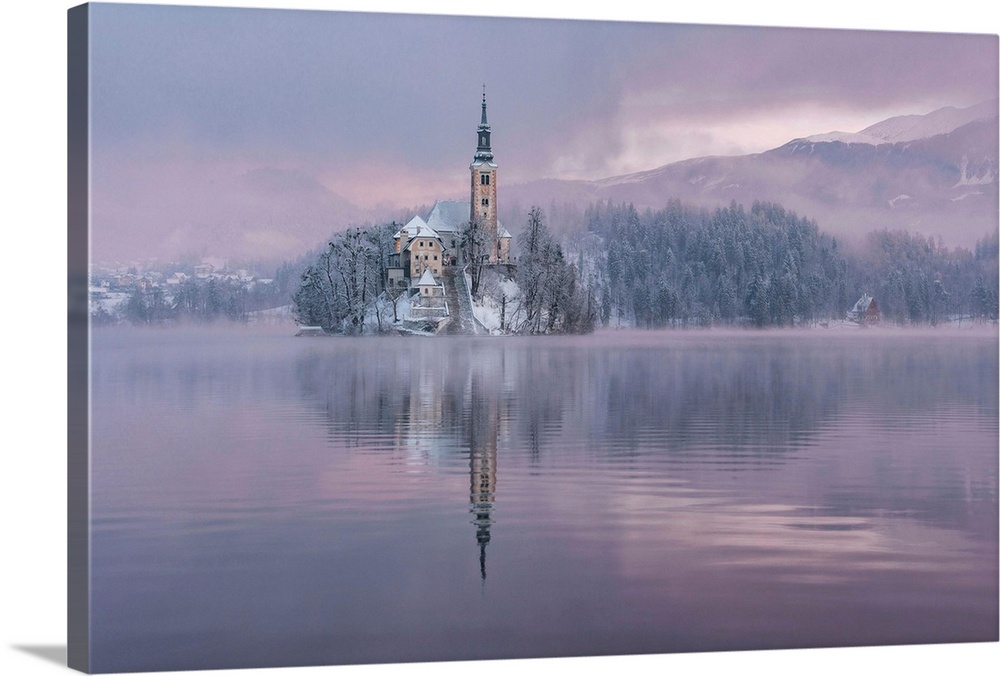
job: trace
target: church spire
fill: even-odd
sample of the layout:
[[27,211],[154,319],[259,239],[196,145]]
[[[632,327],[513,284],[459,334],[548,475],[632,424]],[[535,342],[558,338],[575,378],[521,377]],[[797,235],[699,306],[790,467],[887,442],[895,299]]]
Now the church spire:
[[[478,143],[474,158],[470,166],[471,174],[470,213],[469,222],[481,225],[484,242],[481,250],[474,254],[476,260],[484,259],[490,264],[509,262],[509,234],[501,230],[498,219],[497,200],[497,169],[490,143],[491,128],[487,117],[485,84],[483,86],[481,121],[477,133]],[[501,239],[501,232],[505,233]]]
[[478,128],[478,144],[476,153],[474,157],[476,160],[493,161],[493,156],[490,145],[490,139],[491,129],[487,119],[487,108],[485,87],[485,83],[483,87],[482,110],[481,121]]
[[486,87],[483,83],[482,113],[480,128],[490,129],[487,120],[486,88]]

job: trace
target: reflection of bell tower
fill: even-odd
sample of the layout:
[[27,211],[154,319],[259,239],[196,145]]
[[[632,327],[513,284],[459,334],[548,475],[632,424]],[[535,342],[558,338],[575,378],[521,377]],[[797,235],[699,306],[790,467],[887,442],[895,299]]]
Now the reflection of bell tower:
[[488,256],[490,263],[497,263],[499,255],[499,233],[497,203],[497,168],[491,148],[491,128],[487,121],[486,97],[484,84],[483,93],[481,121],[478,127],[478,143],[473,162],[470,166],[471,172],[470,221],[481,223],[484,236],[484,250]]
[[498,402],[482,395],[475,376],[472,383],[470,425],[470,511],[474,516],[473,522],[476,526],[476,537],[480,552],[480,570],[482,581],[486,580],[486,547],[491,538],[490,527],[493,523],[491,517],[496,489],[497,447],[499,431],[499,419]]

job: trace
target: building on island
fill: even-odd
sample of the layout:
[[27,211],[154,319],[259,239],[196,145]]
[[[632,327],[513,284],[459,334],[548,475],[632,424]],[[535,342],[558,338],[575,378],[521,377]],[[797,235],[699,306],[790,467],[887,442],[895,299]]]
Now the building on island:
[[449,315],[446,303],[444,286],[432,276],[431,268],[425,268],[419,280],[414,286],[417,291],[417,299],[411,308],[411,316],[421,318],[437,318]]
[[497,168],[491,148],[491,128],[488,123],[485,90],[484,85],[481,120],[478,130],[478,140],[477,149],[470,167],[471,175],[471,185],[469,222],[481,224],[483,236],[483,253],[488,264],[509,263],[510,234],[499,224],[497,206]]
[[394,248],[388,273],[388,282],[391,286],[412,288],[428,269],[436,277],[441,277],[445,268],[466,264],[462,243],[463,236],[471,224],[478,228],[481,256],[487,265],[509,265],[511,236],[499,221],[497,206],[497,168],[491,148],[491,128],[487,120],[487,107],[484,87],[481,120],[477,132],[477,148],[470,166],[471,186],[469,202],[459,200],[437,201],[424,219],[416,215],[394,235]]
[[[425,221],[416,215],[394,235],[394,252],[390,258],[390,278],[405,278],[409,280],[418,280],[425,270],[430,270],[433,275],[440,276],[445,262],[445,256],[452,257],[457,249],[446,246],[443,238],[438,232],[430,228]],[[393,276],[393,268],[402,269],[401,277]]]

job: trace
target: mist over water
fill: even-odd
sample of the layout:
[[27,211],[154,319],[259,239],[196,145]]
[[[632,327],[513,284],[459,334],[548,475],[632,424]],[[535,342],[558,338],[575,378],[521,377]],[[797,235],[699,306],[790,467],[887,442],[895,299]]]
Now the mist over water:
[[413,339],[389,338],[295,339],[287,331],[228,328],[211,331],[96,330],[93,335],[93,653],[97,670],[171,669],[962,641],[997,640],[998,369],[996,331],[608,332],[586,337]]

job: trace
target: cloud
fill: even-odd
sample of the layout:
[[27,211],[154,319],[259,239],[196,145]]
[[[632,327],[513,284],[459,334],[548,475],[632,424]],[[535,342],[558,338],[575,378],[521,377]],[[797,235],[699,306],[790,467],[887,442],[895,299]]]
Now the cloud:
[[[412,204],[465,191],[465,169],[472,158],[482,85],[486,82],[495,153],[505,181],[522,181],[541,177],[598,178],[701,155],[758,152],[799,136],[835,130],[854,131],[891,115],[927,112],[942,105],[970,105],[997,96],[997,36],[483,18],[329,12],[99,4],[92,6],[92,115],[95,156],[122,169],[94,186],[109,202],[126,203],[130,170],[149,177],[149,186],[155,186],[154,166],[191,165],[193,176],[272,167],[298,172],[346,199],[367,206],[379,203]],[[126,214],[132,223],[158,220],[133,211]]]

